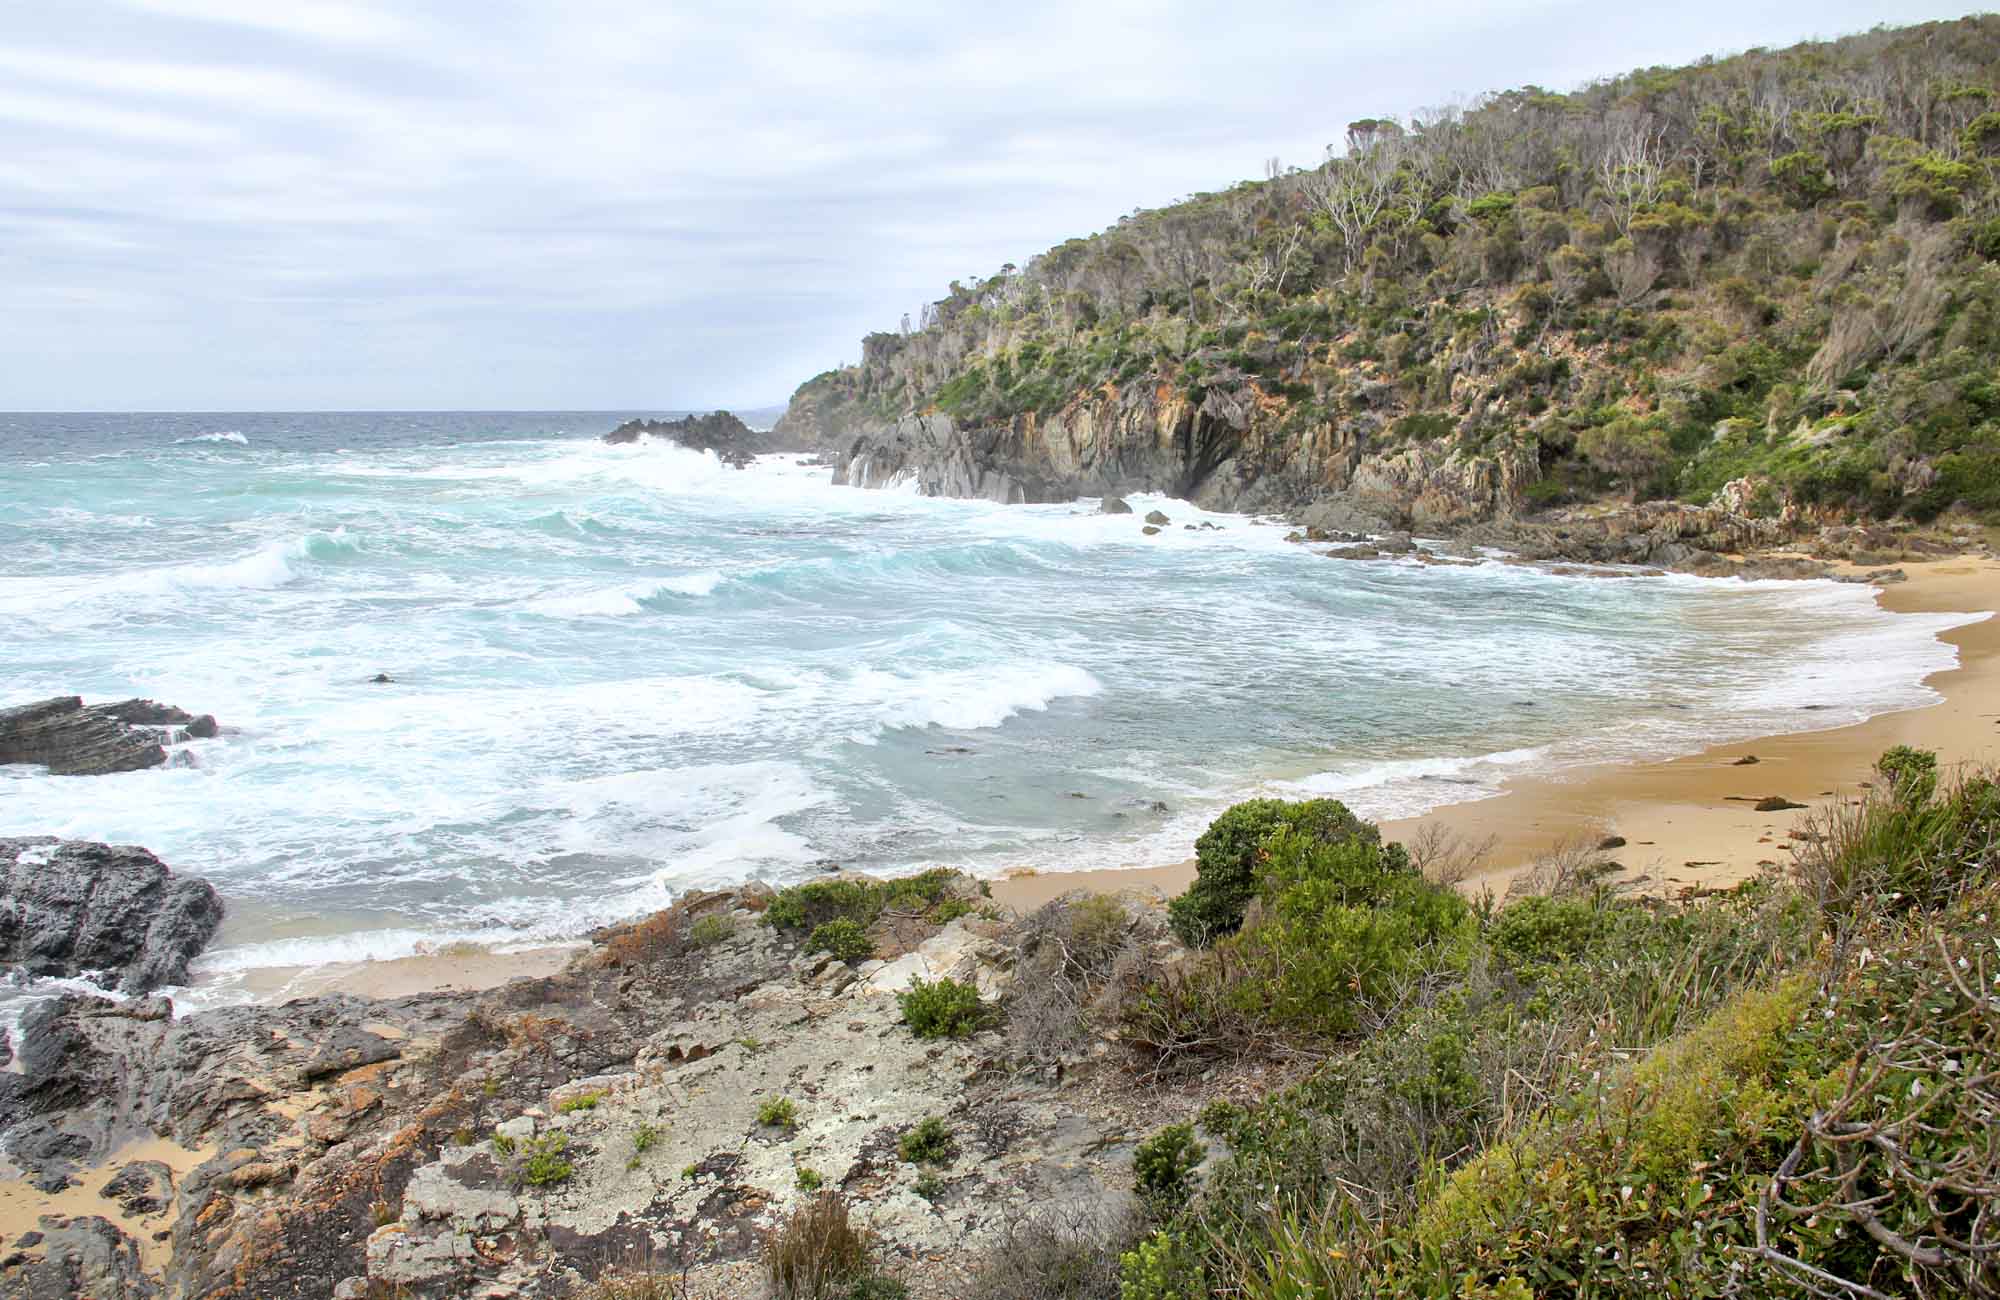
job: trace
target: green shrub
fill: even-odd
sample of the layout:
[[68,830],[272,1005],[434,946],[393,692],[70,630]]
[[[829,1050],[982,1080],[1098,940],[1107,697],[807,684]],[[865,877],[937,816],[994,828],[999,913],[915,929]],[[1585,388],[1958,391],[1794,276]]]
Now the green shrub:
[[931,982],[913,975],[910,987],[898,995],[900,1008],[904,1018],[918,1038],[964,1038],[983,1027],[990,1018],[989,1008],[980,1000],[976,983],[943,977]]
[[758,1125],[794,1130],[797,1125],[797,1108],[790,1099],[783,1097],[769,1098],[761,1103],[757,1111],[756,1117]]
[[927,1171],[918,1177],[912,1186],[913,1192],[922,1199],[934,1204],[943,1198],[947,1190],[947,1186],[942,1177],[935,1172]]
[[1257,870],[1265,841],[1280,829],[1291,828],[1327,843],[1357,837],[1374,843],[1380,837],[1374,827],[1356,818],[1342,803],[1329,799],[1300,802],[1260,799],[1237,804],[1218,817],[1196,841],[1197,878],[1184,893],[1170,902],[1170,918],[1176,934],[1191,947],[1206,946],[1241,927],[1247,907],[1257,892]]
[[875,889],[869,884],[851,880],[819,880],[793,886],[779,892],[765,911],[766,922],[780,928],[808,931],[838,918],[845,918],[864,926],[872,922],[881,910]]
[[603,1091],[595,1091],[568,1097],[557,1105],[558,1113],[569,1114],[594,1110],[603,1100],[606,1095]]
[[779,891],[765,912],[766,922],[778,928],[811,933],[831,921],[846,920],[865,930],[888,911],[918,915],[937,925],[969,912],[971,905],[962,895],[972,886],[961,873],[939,867],[909,877],[882,880],[814,880]]
[[1896,799],[1905,804],[1923,804],[1930,800],[1937,787],[1937,756],[1935,751],[1921,750],[1898,744],[1878,757],[1874,768],[1890,785]]
[[1244,968],[1234,993],[1238,1011],[1282,1032],[1332,1038],[1354,1030],[1360,1010],[1406,976],[1455,961],[1475,928],[1469,906],[1456,891],[1424,880],[1401,849],[1358,836],[1330,844],[1312,832],[1285,827],[1266,841],[1263,883],[1266,912],[1263,922],[1231,942]]
[[710,947],[724,942],[735,933],[735,920],[726,914],[712,914],[701,918],[692,925],[688,933],[688,943],[697,948]]
[[816,926],[807,939],[807,952],[827,952],[843,963],[864,960],[874,955],[875,945],[862,925],[850,918],[840,917]]
[[795,1178],[796,1186],[801,1190],[809,1192],[819,1191],[824,1182],[824,1177],[818,1170],[809,1167],[801,1166],[796,1169]]
[[940,1117],[928,1116],[901,1135],[898,1141],[898,1155],[906,1163],[942,1165],[948,1163],[956,1156],[956,1142],[950,1127]]
[[1946,789],[1936,790],[1935,755],[1898,746],[1881,756],[1887,783],[1856,804],[1837,804],[1807,822],[1807,838],[1795,853],[1795,874],[1836,930],[1846,930],[1879,914],[1940,906],[1968,886],[1991,876],[2000,857],[2000,785],[1985,771],[1961,775]]
[[523,1181],[530,1186],[541,1187],[557,1184],[567,1180],[575,1170],[573,1164],[566,1156],[568,1141],[566,1133],[557,1132],[524,1141],[519,1147],[524,1158],[521,1176]]
[[1161,1230],[1137,1244],[1121,1258],[1121,1300],[1205,1300],[1210,1294],[1206,1273],[1199,1255],[1183,1234]]
[[1194,1171],[1206,1155],[1206,1147],[1195,1137],[1192,1125],[1179,1124],[1166,1127],[1139,1144],[1134,1153],[1133,1163],[1136,1191],[1143,1202],[1161,1219],[1169,1218],[1185,1206],[1194,1189]]

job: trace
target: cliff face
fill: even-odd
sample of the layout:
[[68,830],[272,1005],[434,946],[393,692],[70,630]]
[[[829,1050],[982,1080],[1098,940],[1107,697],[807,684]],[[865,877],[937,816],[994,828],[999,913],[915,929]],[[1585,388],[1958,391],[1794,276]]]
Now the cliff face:
[[1103,390],[1046,416],[1031,411],[1002,422],[964,427],[945,413],[914,414],[848,436],[820,435],[835,463],[834,483],[872,489],[912,480],[924,494],[1029,504],[1144,491],[1164,492],[1210,509],[1253,511],[1292,509],[1336,492],[1348,494],[1356,507],[1403,526],[1453,524],[1513,514],[1523,489],[1539,475],[1532,438],[1485,456],[1421,447],[1370,457],[1358,427],[1324,423],[1297,425],[1258,401],[1256,390],[1210,390],[1198,404],[1170,385]]

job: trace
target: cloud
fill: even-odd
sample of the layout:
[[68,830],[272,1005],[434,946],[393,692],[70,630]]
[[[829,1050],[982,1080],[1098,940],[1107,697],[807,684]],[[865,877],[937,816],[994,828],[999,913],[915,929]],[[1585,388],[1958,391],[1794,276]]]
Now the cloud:
[[1083,6],[1022,0],[996,12],[867,0],[663,4],[656,0],[443,0],[422,6],[291,0],[75,0],[11,7],[0,53],[0,408],[663,407],[781,399],[800,378],[857,353],[862,331],[889,327],[956,278],[983,274],[1132,211],[1258,174],[1265,157],[1310,163],[1353,117],[1395,113],[1528,81],[1561,87],[1635,66],[1867,27],[1876,15],[1856,2],[1732,6],[1712,0],[1616,13],[1563,0],[1382,6],[1110,0]]

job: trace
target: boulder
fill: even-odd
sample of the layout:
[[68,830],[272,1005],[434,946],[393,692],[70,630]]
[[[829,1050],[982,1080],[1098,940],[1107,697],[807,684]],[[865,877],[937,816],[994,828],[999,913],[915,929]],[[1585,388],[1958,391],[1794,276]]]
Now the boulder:
[[1099,513],[1110,515],[1134,513],[1132,508],[1124,499],[1114,496],[1105,496],[1100,500]]
[[174,1192],[174,1181],[171,1169],[165,1163],[155,1160],[140,1160],[127,1163],[100,1189],[100,1195],[119,1204],[127,1216],[148,1217],[161,1213],[171,1205]]
[[185,983],[189,964],[213,936],[223,917],[223,903],[211,885],[196,877],[175,877],[163,862],[143,848],[44,837],[0,838],[0,962],[15,964],[36,975],[72,976],[91,971],[110,974],[124,993],[144,993],[162,985]]
[[1171,521],[1169,517],[1161,511],[1154,510],[1148,512],[1144,518],[1146,523],[1151,525],[1162,526],[1168,525]]
[[0,1295],[19,1300],[151,1300],[164,1294],[161,1287],[144,1273],[137,1241],[100,1216],[46,1217],[35,1253],[17,1253],[0,1264]]
[[712,452],[724,463],[740,469],[748,467],[758,453],[779,449],[769,436],[752,429],[729,411],[716,411],[672,420],[635,419],[625,423],[603,436],[602,441],[613,444],[633,444],[645,437],[659,438],[692,450]]
[[159,733],[129,723],[113,712],[85,708],[80,696],[64,696],[0,710],[0,764],[35,764],[45,766],[53,775],[91,775],[137,770],[162,765],[167,757]]

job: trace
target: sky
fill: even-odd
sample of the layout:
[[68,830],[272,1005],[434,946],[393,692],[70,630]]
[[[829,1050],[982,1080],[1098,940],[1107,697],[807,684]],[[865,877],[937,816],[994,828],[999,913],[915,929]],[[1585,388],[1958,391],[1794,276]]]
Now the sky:
[[777,404],[807,376],[859,356],[859,337],[942,295],[950,280],[984,275],[1133,211],[1261,175],[1266,158],[1310,166],[1356,117],[1398,115],[1525,83],[1561,90],[1630,69],[1967,12],[1915,3],[1682,0],[1672,5],[1446,0],[1393,4],[1101,0],[1087,5],[645,0],[0,0],[0,410],[658,409]]

